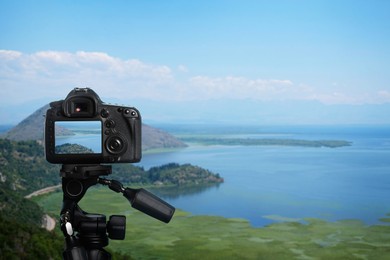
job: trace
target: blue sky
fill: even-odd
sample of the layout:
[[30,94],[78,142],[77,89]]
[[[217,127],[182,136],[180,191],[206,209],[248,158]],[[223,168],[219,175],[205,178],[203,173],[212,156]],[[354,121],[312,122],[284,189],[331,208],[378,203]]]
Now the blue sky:
[[390,14],[390,1],[38,1],[0,1],[0,120],[5,123],[16,123],[35,109],[50,101],[64,98],[74,86],[93,87],[103,100],[138,106],[147,122],[238,122],[280,124],[390,123]]

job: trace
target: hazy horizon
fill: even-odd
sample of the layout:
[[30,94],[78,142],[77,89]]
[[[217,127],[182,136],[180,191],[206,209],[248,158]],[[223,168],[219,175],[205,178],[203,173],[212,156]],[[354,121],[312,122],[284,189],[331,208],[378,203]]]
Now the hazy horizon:
[[[223,104],[212,104],[212,102],[207,105],[203,103],[200,108],[207,107],[210,111],[203,111],[205,116],[196,109],[196,104],[191,104],[193,108],[183,114],[184,107],[189,104],[176,104],[176,109],[170,108],[169,112],[162,114],[158,107],[161,103],[154,103],[144,102],[147,104],[135,106],[140,110],[143,123],[154,125],[206,124],[213,125],[297,125],[390,125],[390,120],[387,115],[390,110],[390,104],[383,104],[374,106],[366,105],[354,106],[342,105],[327,107],[320,103],[316,102],[301,104],[297,102],[284,103],[282,107],[280,103],[268,103],[264,105],[258,102],[237,102],[240,109],[229,111],[230,117],[224,117],[225,112],[222,108]],[[37,110],[49,103],[42,105],[38,104],[25,107],[7,115],[2,114],[1,126],[14,126],[18,124]],[[288,115],[283,112],[293,105],[296,105],[295,111],[289,110]],[[363,116],[362,115],[371,119],[363,121],[359,119]],[[251,111],[253,113],[241,114],[243,110]],[[317,110],[317,114],[310,114],[313,109]],[[260,111],[253,111],[257,107],[261,107]],[[272,118],[266,115],[272,113]],[[215,109],[211,109],[214,105]]]
[[36,110],[49,102],[62,99],[75,87],[89,87],[95,90],[105,102],[116,103],[137,107],[141,112],[144,122],[161,123],[302,124],[390,124],[390,77],[388,71],[390,64],[390,2],[382,1],[369,2],[363,1],[222,1],[217,0],[205,2],[132,2],[114,1],[108,2],[82,1],[59,2],[45,1],[0,2],[0,28],[2,34],[0,44],[0,124],[16,124]]

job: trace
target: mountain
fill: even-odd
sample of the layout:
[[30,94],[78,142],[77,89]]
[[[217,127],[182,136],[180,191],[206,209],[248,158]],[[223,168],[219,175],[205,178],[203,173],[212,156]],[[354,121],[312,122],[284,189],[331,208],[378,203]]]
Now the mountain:
[[6,133],[4,137],[8,139],[16,141],[39,140],[43,140],[44,130],[45,117],[46,112],[50,105],[45,105],[23,120],[17,125],[11,129]]
[[169,148],[184,147],[187,145],[181,141],[170,134],[162,130],[143,124],[142,127],[142,144],[143,150],[162,148]]
[[[1,137],[16,141],[39,140],[43,140],[44,132],[45,114],[50,105],[45,105],[23,120],[17,125]],[[159,129],[143,124],[142,127],[142,146],[143,150],[147,150],[161,148],[175,148],[184,147],[187,145],[170,134]]]

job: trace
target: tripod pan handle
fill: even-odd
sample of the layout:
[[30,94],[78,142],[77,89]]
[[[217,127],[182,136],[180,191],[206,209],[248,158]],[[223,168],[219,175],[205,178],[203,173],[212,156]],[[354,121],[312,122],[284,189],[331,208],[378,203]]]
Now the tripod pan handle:
[[132,207],[146,214],[163,222],[168,223],[171,219],[175,211],[175,208],[169,204],[153,194],[142,188],[140,189],[135,189],[127,188],[123,191],[123,195],[131,202]]

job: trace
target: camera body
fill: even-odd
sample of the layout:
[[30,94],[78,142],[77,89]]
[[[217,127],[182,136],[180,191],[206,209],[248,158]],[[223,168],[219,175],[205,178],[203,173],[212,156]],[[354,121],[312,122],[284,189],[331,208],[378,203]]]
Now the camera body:
[[93,90],[88,88],[76,88],[68,94],[65,100],[56,101],[51,103],[49,108],[46,113],[45,132],[45,149],[47,161],[51,163],[66,164],[89,164],[112,163],[128,163],[139,162],[141,158],[141,128],[142,126],[140,113],[136,108],[105,104]]

